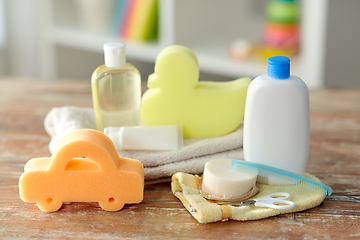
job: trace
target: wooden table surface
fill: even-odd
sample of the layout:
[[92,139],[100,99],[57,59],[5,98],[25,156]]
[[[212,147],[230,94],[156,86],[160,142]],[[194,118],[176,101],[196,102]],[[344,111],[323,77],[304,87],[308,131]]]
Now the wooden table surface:
[[45,81],[22,79],[0,78],[0,238],[44,238],[48,239],[85,238],[110,239],[119,238],[160,239],[164,238],[229,239],[266,239],[270,238],[289,239],[342,239],[347,238],[360,239],[360,89],[327,89],[310,91],[311,113],[311,141],[309,161],[307,170],[333,189],[333,195],[326,197],[325,201],[318,207],[301,212],[277,216],[261,220],[244,222],[232,221],[203,224],[198,223],[171,192],[170,183],[165,183],[145,186],[144,199],[142,203],[135,205],[126,205],[120,212],[105,212],[95,203],[83,203],[65,204],[57,213],[42,213],[35,204],[22,202],[19,197],[18,188],[18,180],[23,171],[24,164],[31,158],[51,156],[47,146],[50,139],[43,127],[44,118],[51,108],[65,105],[92,106],[90,83],[86,81]]

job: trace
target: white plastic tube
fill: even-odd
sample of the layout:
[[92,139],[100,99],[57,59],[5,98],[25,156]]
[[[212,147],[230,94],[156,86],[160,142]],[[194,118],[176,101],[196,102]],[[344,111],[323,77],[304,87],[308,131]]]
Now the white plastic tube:
[[130,126],[120,127],[106,127],[103,132],[112,140],[115,146],[119,150],[150,150],[157,151],[174,150],[178,150],[182,148],[183,144],[183,134],[182,127],[177,125],[168,125],[164,126],[147,126],[149,127],[138,126],[134,127]]
[[[286,170],[302,175],[306,168],[308,160],[309,151],[310,129],[309,98],[308,89],[305,83],[299,78],[290,74],[290,60],[286,57],[273,57],[268,59],[268,74],[262,75],[254,79],[248,88],[245,111],[244,122],[244,137],[243,142],[244,156],[245,160],[262,164]],[[272,184],[280,184],[280,182],[259,177],[257,182]]]

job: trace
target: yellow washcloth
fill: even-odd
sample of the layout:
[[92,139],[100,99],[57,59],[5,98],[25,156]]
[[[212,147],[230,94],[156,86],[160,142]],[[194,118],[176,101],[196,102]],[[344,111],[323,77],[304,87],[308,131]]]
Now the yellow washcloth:
[[[316,207],[324,201],[326,195],[300,186],[292,185],[274,185],[258,184],[259,192],[251,198],[259,198],[275,192],[288,192],[291,196],[290,200],[297,204],[295,208],[287,210],[280,210],[263,207],[250,206],[236,207],[225,205],[219,205],[215,203],[215,201],[208,200],[201,196],[199,191],[199,187],[201,179],[199,176],[179,172],[173,175],[171,186],[173,194],[182,202],[184,206],[199,223],[207,223],[219,221],[224,221],[230,219],[242,221],[261,219],[286,213],[297,212]],[[320,182],[317,178],[310,174],[305,173],[304,176]]]

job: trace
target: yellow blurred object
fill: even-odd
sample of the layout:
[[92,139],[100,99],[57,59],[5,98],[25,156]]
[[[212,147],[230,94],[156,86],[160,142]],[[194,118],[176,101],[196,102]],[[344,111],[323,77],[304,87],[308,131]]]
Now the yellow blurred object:
[[281,47],[263,46],[258,46],[256,49],[255,53],[259,58],[259,59],[265,63],[266,63],[267,59],[274,56],[285,56],[290,58],[295,55],[298,51],[298,48],[294,47]]

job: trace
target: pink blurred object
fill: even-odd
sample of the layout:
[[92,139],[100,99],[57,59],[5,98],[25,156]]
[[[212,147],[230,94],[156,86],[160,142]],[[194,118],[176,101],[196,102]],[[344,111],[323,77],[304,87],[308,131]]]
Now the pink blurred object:
[[263,40],[263,44],[265,45],[277,47],[298,47],[299,45],[299,34],[300,30],[298,24],[284,24],[272,23],[268,22],[265,26],[264,29]]
[[230,45],[229,50],[229,54],[232,59],[238,61],[242,62],[248,60],[251,56],[254,50],[254,46],[250,41],[243,39],[235,39]]

